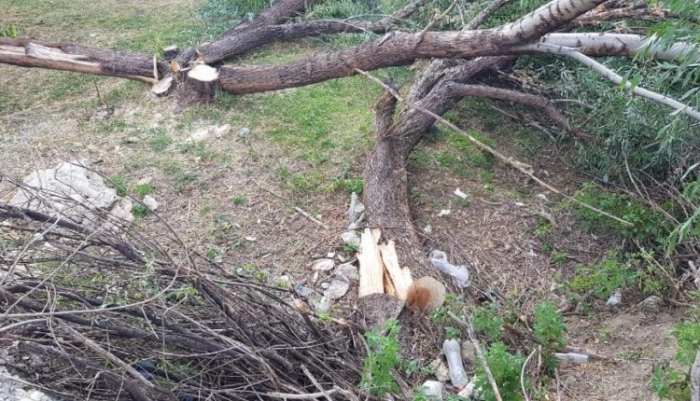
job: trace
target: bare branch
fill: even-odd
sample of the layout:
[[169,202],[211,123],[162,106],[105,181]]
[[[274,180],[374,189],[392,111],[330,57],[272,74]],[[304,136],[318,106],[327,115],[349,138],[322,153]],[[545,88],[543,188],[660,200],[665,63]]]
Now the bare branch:
[[448,84],[448,90],[455,94],[464,97],[482,97],[524,104],[542,109],[550,119],[563,129],[571,132],[577,137],[584,140],[589,140],[594,137],[581,129],[571,126],[564,115],[559,112],[552,102],[543,97],[511,90],[480,85],[470,85]]
[[505,5],[511,2],[513,0],[494,0],[486,7],[481,11],[471,20],[464,26],[463,30],[470,30],[475,29],[485,22],[488,17],[501,8]]

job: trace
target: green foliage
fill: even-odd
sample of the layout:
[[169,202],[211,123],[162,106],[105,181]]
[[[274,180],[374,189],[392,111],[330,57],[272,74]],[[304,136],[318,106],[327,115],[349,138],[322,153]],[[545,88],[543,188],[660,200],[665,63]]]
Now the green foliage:
[[154,188],[153,184],[148,183],[150,184],[143,184],[137,185],[133,188],[134,194],[140,199],[142,199],[147,195],[153,194]]
[[547,302],[543,302],[538,305],[535,311],[534,316],[535,323],[533,327],[536,339],[543,345],[542,353],[543,353],[544,364],[550,373],[558,366],[558,360],[554,358],[553,353],[562,349],[566,343],[564,336],[567,328],[560,313],[558,313],[554,305]]
[[692,320],[678,323],[671,332],[671,336],[675,337],[677,350],[675,358],[678,366],[663,368],[659,368],[655,369],[652,381],[652,388],[659,398],[663,400],[667,400],[678,401],[690,399],[689,378],[689,373],[697,353],[700,348],[700,321],[696,317]]
[[593,183],[586,183],[581,190],[576,192],[575,198],[582,202],[630,222],[632,226],[626,225],[611,219],[596,212],[578,205],[573,205],[577,214],[584,222],[585,227],[589,229],[594,228],[599,230],[616,234],[628,239],[633,239],[643,244],[656,244],[664,242],[670,231],[665,217],[644,204],[633,199],[628,195],[600,191]]
[[554,350],[558,350],[564,347],[565,343],[564,334],[567,330],[567,328],[560,313],[558,313],[554,305],[548,302],[543,302],[538,305],[534,314],[535,323],[533,328],[535,335],[539,342]]
[[149,145],[152,150],[157,151],[162,151],[172,144],[173,140],[168,133],[161,129],[159,129],[154,132],[152,137],[149,141]]
[[499,314],[496,305],[490,304],[492,305],[475,308],[473,312],[472,321],[473,326],[476,333],[483,333],[491,342],[499,341],[502,337],[504,320]]
[[11,24],[8,28],[4,29],[0,28],[0,37],[18,38],[18,32],[15,26]]
[[[515,401],[522,400],[522,396],[520,378],[520,373],[525,359],[519,351],[515,354],[509,353],[507,347],[502,343],[498,342],[492,344],[485,353],[485,357],[492,374],[498,386],[503,400]],[[476,374],[476,383],[475,387],[481,389],[481,398],[485,401],[495,401],[496,399],[489,381],[483,366],[478,364]]]
[[135,204],[132,206],[131,213],[137,218],[143,218],[147,216],[150,212],[150,211],[145,205],[139,204]]
[[125,178],[121,176],[114,176],[109,178],[108,184],[115,189],[118,196],[123,197],[127,195],[127,184]]
[[400,366],[401,360],[400,356],[401,348],[397,338],[400,327],[395,319],[391,319],[386,322],[383,328],[375,327],[372,331],[365,333],[369,354],[365,357],[362,378],[359,386],[369,390],[373,395],[380,396],[392,392],[398,391],[398,386],[392,376],[392,372]]
[[460,318],[463,318],[463,311],[465,307],[465,303],[463,299],[451,293],[446,295],[444,304],[432,313],[431,318],[435,324],[445,327],[446,332],[446,336],[448,339],[459,338],[461,332],[449,314],[451,313]]
[[625,263],[619,261],[620,257],[617,253],[610,253],[601,264],[586,268],[578,268],[576,277],[570,281],[569,286],[573,291],[581,293],[591,292],[599,298],[606,299],[612,295],[616,289],[623,289],[632,285],[635,281],[637,277],[637,272],[631,266],[629,262]]

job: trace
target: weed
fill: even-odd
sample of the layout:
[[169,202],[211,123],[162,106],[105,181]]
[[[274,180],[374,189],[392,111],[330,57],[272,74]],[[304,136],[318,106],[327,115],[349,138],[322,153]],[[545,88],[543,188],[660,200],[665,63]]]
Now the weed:
[[120,176],[114,176],[109,178],[109,180],[108,184],[116,190],[116,194],[121,197],[123,197],[127,195],[127,184],[125,178],[124,178]]
[[154,151],[162,151],[166,149],[173,143],[173,139],[169,136],[165,130],[159,129],[154,133],[154,136],[149,140],[149,144],[150,148]]
[[631,267],[629,263],[623,263],[619,262],[619,254],[612,252],[607,255],[605,259],[601,264],[587,268],[579,268],[577,271],[577,276],[569,282],[569,286],[573,291],[581,293],[591,292],[599,298],[606,299],[611,296],[616,289],[624,289],[635,283],[636,273]]
[[343,251],[350,254],[354,254],[358,252],[359,252],[359,248],[357,245],[349,243],[345,243],[344,245],[343,243]]
[[136,185],[133,189],[134,193],[138,198],[142,199],[147,195],[153,194],[154,188],[153,184],[148,183],[150,184],[144,184]]
[[677,352],[675,358],[678,366],[672,367],[655,369],[652,381],[652,388],[659,398],[665,400],[679,401],[690,399],[689,377],[689,373],[698,352],[700,345],[700,321],[696,316],[693,320],[678,323],[670,333],[676,340]]
[[569,260],[569,255],[566,253],[557,252],[553,252],[551,256],[551,260],[556,264],[562,264]]
[[609,232],[627,239],[633,239],[642,244],[656,244],[663,243],[671,231],[666,219],[658,212],[624,194],[609,193],[599,190],[593,183],[586,183],[581,190],[576,192],[575,196],[579,201],[602,210],[630,222],[632,226],[620,223],[591,210],[580,206],[574,206],[577,215],[583,220],[585,228],[589,229],[594,228]]
[[242,206],[245,204],[246,198],[240,194],[232,199],[232,203],[237,206]]
[[431,316],[431,318],[436,324],[444,327],[446,331],[446,338],[459,338],[461,332],[459,328],[455,326],[453,320],[450,316],[451,313],[459,317],[463,317],[463,312],[465,305],[464,301],[460,298],[453,294],[448,294],[445,298],[444,305],[435,310]]
[[560,313],[556,309],[554,305],[548,302],[543,302],[538,305],[534,313],[534,319],[535,323],[533,327],[536,339],[543,345],[543,350],[545,365],[551,371],[557,367],[557,361],[553,356],[553,352],[560,350],[565,346],[565,342],[564,335],[567,330],[567,328]]
[[207,251],[206,254],[206,258],[211,261],[214,261],[221,253],[221,249],[215,246],[210,246]]
[[363,372],[360,387],[370,390],[373,395],[380,396],[389,393],[398,391],[399,388],[392,376],[392,372],[400,366],[401,360],[400,356],[401,348],[397,338],[400,327],[395,319],[390,319],[384,325],[384,327],[376,327],[371,331],[364,334],[367,342],[368,354],[364,360]]
[[491,342],[499,341],[502,337],[504,320],[498,313],[496,305],[492,304],[488,306],[480,307],[474,309],[472,317],[472,321],[475,332],[484,334]]
[[131,213],[138,219],[146,217],[150,212],[150,211],[145,205],[139,204],[135,204],[132,206]]
[[179,172],[175,174],[174,178],[176,185],[176,190],[179,192],[183,192],[191,186],[196,184],[200,181],[200,177],[197,173],[186,171],[188,172]]
[[[489,367],[498,386],[503,400],[507,400],[511,401],[522,400],[522,396],[520,378],[521,369],[525,359],[519,351],[515,354],[509,353],[507,347],[501,341],[493,344],[484,353]],[[488,378],[483,366],[479,363],[476,373],[476,383],[475,387],[481,389],[481,399],[488,401],[497,401]]]

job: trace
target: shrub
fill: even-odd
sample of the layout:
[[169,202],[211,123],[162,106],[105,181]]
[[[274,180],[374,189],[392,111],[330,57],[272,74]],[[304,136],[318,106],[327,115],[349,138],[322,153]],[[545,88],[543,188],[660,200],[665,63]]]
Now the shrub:
[[[385,323],[384,328],[375,327],[372,331],[365,333],[369,354],[365,357],[363,372],[360,387],[370,390],[373,395],[380,396],[392,392],[398,391],[398,386],[392,376],[392,372],[400,365],[401,361],[400,355],[401,347],[398,342],[397,337],[400,327],[395,319],[391,319]],[[387,334],[382,334],[385,330]]]

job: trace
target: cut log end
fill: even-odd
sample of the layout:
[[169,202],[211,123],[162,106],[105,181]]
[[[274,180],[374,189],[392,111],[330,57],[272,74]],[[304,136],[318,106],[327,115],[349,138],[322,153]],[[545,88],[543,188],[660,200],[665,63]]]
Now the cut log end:
[[172,45],[164,48],[163,49],[164,59],[169,62],[171,62],[180,54],[180,50],[178,46],[174,45]]
[[151,91],[157,96],[163,96],[167,95],[171,91],[174,86],[174,80],[172,74],[160,80],[152,87]]
[[207,83],[216,81],[219,79],[219,75],[218,70],[210,66],[204,64],[200,64],[191,69],[188,73],[188,78],[198,81]]

